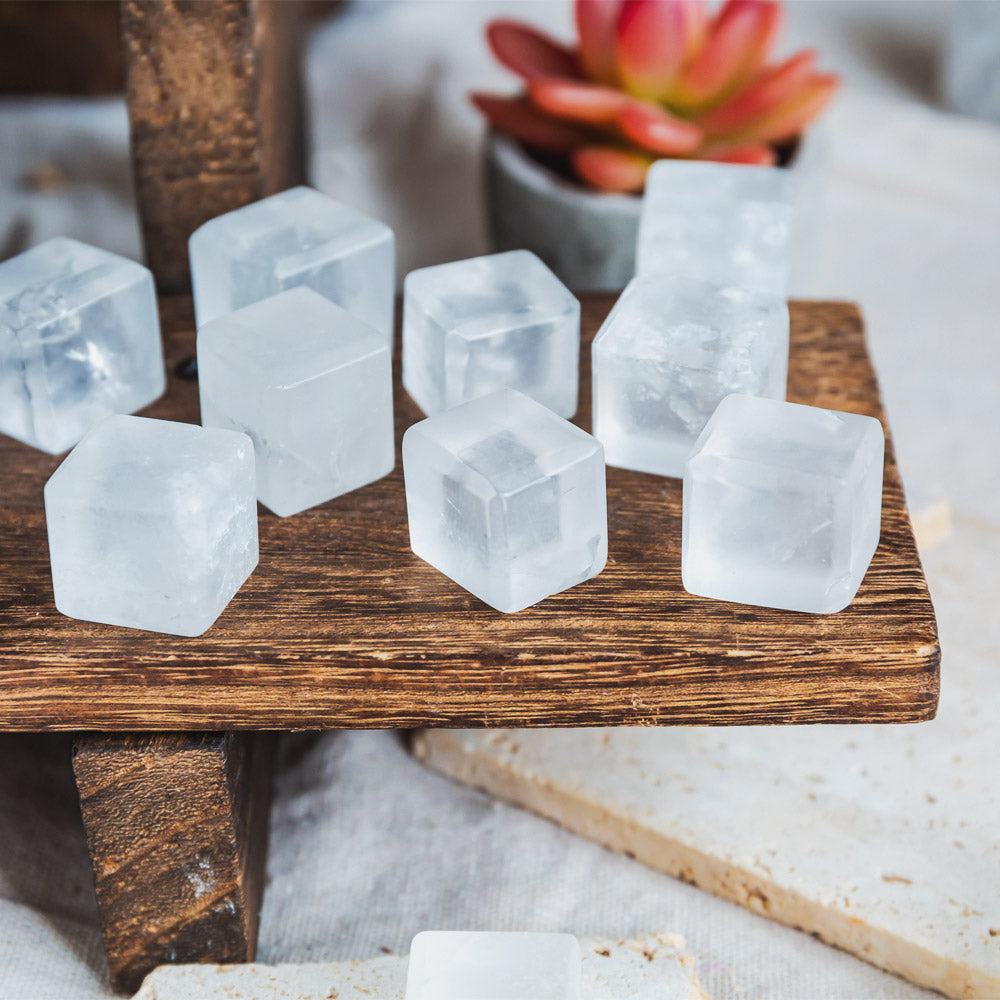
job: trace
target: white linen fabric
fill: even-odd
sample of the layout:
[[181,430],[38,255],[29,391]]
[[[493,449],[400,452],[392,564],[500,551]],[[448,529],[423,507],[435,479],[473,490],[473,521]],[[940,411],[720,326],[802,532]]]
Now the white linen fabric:
[[[955,532],[924,559],[942,630],[944,696],[937,726],[953,726],[957,735],[969,719],[992,725],[1000,702],[996,605],[1000,595],[1000,460],[1000,335],[1000,127],[936,111],[932,68],[946,4],[818,3],[790,4],[786,46],[815,45],[847,82],[827,121],[827,199],[817,223],[813,264],[800,279],[799,291],[816,297],[856,299],[863,307],[907,488],[913,498],[945,490],[955,511]],[[426,928],[543,929],[603,936],[675,931],[686,936],[705,988],[714,998],[911,997],[929,995],[848,956],[579,839],[542,820],[426,772],[409,756],[398,733],[370,732],[291,737],[277,783],[259,959],[268,962],[328,961],[405,951],[412,934]],[[422,0],[408,3],[361,3],[316,31],[308,57],[316,184],[387,221],[399,237],[400,271],[482,252],[476,114],[465,104],[466,89],[512,85],[484,52],[481,25],[499,11],[569,32],[569,4]],[[59,736],[0,736],[0,997],[108,997],[90,874],[69,768],[69,742]],[[138,232],[131,203],[125,118],[121,102],[0,101],[0,243],[36,242],[58,232],[137,257]],[[47,162],[61,166],[67,185],[33,191],[24,174]],[[996,790],[995,768],[972,760],[963,780]],[[886,780],[908,782],[897,767]]]

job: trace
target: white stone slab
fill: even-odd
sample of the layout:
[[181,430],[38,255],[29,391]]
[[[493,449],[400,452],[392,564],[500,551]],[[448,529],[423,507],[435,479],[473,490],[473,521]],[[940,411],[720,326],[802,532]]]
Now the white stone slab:
[[974,792],[947,773],[965,760],[975,776],[978,756],[967,741],[912,744],[906,732],[928,727],[759,727],[732,733],[709,729],[426,731],[415,737],[414,752],[432,768],[529,808],[580,834],[781,923],[803,929],[874,964],[953,997],[1000,997],[1000,875],[995,796],[978,781]]
[[[368,960],[331,963],[266,965],[252,964],[226,966],[206,965],[161,966],[148,976],[133,1000],[204,1000],[208,997],[230,1000],[400,1000],[405,992],[407,957],[391,955]],[[680,935],[666,933],[627,939],[584,938],[580,940],[583,956],[582,1000],[708,1000],[695,975],[694,960]]]

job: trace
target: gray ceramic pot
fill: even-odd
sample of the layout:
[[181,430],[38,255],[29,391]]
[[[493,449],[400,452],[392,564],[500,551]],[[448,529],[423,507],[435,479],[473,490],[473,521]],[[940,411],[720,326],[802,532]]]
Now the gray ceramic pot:
[[525,154],[518,144],[504,136],[488,132],[485,143],[486,192],[491,239],[495,250],[528,249],[537,254],[569,288],[575,291],[614,290],[622,289],[634,274],[635,247],[641,199],[635,196],[592,192],[561,178]]
[[[593,192],[564,179],[528,156],[516,142],[495,133],[487,133],[485,144],[486,197],[491,240],[494,250],[529,249],[538,255],[569,288],[577,292],[622,289],[634,275],[636,242],[641,202],[640,196]],[[818,143],[811,132],[809,140],[801,143],[789,168],[798,176],[792,283],[793,287],[807,282],[818,213],[822,195],[822,138]]]

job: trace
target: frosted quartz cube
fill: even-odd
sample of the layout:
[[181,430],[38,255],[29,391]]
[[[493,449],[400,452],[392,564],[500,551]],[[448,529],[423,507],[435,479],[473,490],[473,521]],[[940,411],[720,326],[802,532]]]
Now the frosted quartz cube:
[[388,344],[392,341],[395,279],[393,234],[388,226],[308,187],[296,187],[215,218],[202,225],[190,238],[189,249],[196,318],[198,327],[222,315],[297,286],[306,285],[379,331]]
[[580,303],[535,255],[523,249],[430,267],[411,272],[404,282],[403,352],[403,385],[428,416],[505,388],[517,389],[544,404],[559,416],[572,417],[577,409],[580,327]]
[[452,932],[432,931],[419,933],[411,943],[407,974],[405,1000],[581,1000],[582,958],[578,940],[570,934],[515,932]]
[[54,238],[0,264],[0,431],[54,455],[71,448],[89,429],[111,414],[132,412],[145,406],[164,393],[165,375],[154,285],[149,271],[133,261],[71,239]]
[[505,390],[465,404],[411,426],[403,438],[403,461],[411,545],[416,554],[498,611],[515,612],[599,574],[607,559],[607,523],[604,457],[600,442],[521,393]]
[[786,300],[766,293],[732,287],[724,288],[693,280],[649,276],[634,279],[626,288],[599,331],[592,345],[594,434],[604,444],[608,465],[680,478],[690,450],[720,401],[731,393],[785,398],[789,343],[789,320]]
[[884,449],[884,435],[880,422],[870,417],[760,398],[732,396],[723,401],[704,430],[685,469],[683,489],[682,574],[684,588],[694,594],[728,601],[820,614],[839,612],[854,599],[879,542]]
[[649,170],[641,210],[637,245],[636,274],[660,274],[670,277],[684,275],[722,285],[737,285],[787,298],[796,181],[787,170],[780,168],[665,159],[655,162]]
[[246,435],[181,423],[118,415],[104,421],[87,435],[47,481],[44,496],[55,605],[60,612],[72,618],[184,636],[196,636],[209,629],[257,565],[258,546],[253,447]]
[[243,431],[252,438],[256,455],[258,499],[275,513],[285,517],[353,490],[389,474],[395,464],[390,350],[383,337],[375,330],[308,288],[295,288],[219,318],[203,326],[198,333],[199,384],[203,425]]

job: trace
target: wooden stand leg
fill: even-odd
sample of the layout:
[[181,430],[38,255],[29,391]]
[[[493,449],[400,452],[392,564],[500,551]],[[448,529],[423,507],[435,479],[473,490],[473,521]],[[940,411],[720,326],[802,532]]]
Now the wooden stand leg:
[[161,293],[183,293],[190,289],[187,238],[200,224],[218,215],[301,182],[304,176],[303,106],[301,97],[300,4],[291,0],[215,0],[193,4],[187,0],[121,0],[121,25],[136,193],[147,259]]
[[104,735],[80,737],[74,747],[74,769],[89,846],[111,980],[115,990],[133,992],[151,969],[162,963],[248,961],[254,958],[263,885],[274,748],[274,734],[187,734]]

